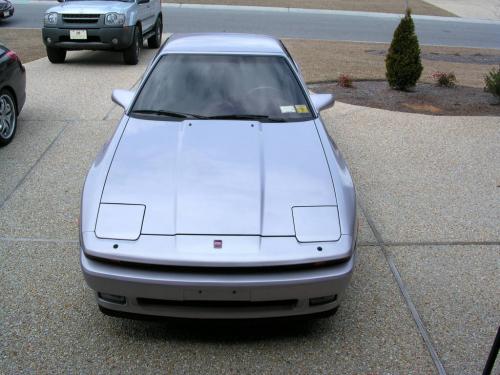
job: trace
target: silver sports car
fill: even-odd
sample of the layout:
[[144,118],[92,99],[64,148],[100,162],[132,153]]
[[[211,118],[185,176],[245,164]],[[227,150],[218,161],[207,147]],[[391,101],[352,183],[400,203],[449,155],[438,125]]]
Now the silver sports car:
[[351,277],[355,260],[357,228],[355,190],[347,166],[324,127],[318,112],[334,105],[333,95],[309,94],[298,66],[280,41],[271,37],[239,34],[193,34],[172,36],[152,61],[136,91],[114,90],[112,99],[126,110],[113,136],[97,157],[87,176],[83,192],[80,223],[81,265],[87,283],[95,291],[99,308],[106,314],[132,316],[139,315],[200,318],[256,318],[331,313],[336,311]]

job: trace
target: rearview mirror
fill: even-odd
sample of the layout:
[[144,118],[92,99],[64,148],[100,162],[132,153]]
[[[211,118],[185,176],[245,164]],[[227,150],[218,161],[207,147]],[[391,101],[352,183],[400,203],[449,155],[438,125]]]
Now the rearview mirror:
[[311,99],[314,105],[318,112],[331,108],[334,105],[335,101],[335,96],[332,94],[311,94]]
[[126,110],[127,110],[132,103],[135,93],[134,91],[125,90],[119,89],[115,89],[112,93],[112,101],[120,106]]

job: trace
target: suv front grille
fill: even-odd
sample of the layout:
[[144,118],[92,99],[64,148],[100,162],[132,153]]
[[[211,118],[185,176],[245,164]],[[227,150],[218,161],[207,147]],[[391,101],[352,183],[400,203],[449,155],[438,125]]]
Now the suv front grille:
[[98,14],[63,14],[62,17],[64,23],[77,24],[81,24],[96,23],[100,20],[100,15]]

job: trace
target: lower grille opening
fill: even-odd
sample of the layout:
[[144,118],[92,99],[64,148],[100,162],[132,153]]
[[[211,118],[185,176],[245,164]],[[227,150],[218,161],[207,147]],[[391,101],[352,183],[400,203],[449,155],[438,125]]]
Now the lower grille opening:
[[78,42],[82,43],[91,42],[101,42],[101,40],[99,36],[87,36],[87,39],[80,40],[78,39],[70,39],[70,37],[68,36],[60,36],[59,41],[62,42]]
[[137,303],[142,306],[147,307],[183,307],[202,308],[247,309],[267,309],[271,308],[276,309],[292,309],[297,306],[298,300],[293,299],[289,300],[267,301],[240,301],[198,300],[181,301],[144,298],[137,298]]

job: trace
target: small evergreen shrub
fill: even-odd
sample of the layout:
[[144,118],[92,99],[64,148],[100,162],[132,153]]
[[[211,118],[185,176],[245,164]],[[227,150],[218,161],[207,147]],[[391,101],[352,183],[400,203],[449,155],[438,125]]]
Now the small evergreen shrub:
[[445,72],[439,72],[433,72],[432,76],[437,86],[451,88],[456,86],[456,82],[457,82],[455,74],[452,72],[447,73]]
[[485,76],[485,86],[484,90],[492,94],[499,99],[500,99],[500,65],[498,69],[494,68]]
[[353,86],[353,81],[351,77],[347,74],[340,74],[338,78],[338,85],[344,88],[352,88]]
[[422,73],[423,68],[420,56],[420,49],[418,39],[415,33],[415,28],[410,9],[407,9],[406,14],[396,29],[386,58],[386,77],[390,86],[395,89],[402,90],[406,90],[415,86]]

